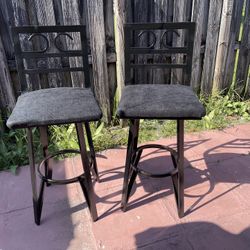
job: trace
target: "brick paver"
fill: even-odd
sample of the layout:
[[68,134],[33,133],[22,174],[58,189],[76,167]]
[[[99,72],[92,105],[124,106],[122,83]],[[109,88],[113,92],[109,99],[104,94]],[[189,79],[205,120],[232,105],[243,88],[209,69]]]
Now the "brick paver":
[[[127,212],[123,213],[120,209],[122,182],[126,148],[112,149],[99,153],[97,160],[102,182],[95,184],[99,220],[92,224],[79,184],[72,184],[68,186],[53,186],[46,188],[42,221],[39,227],[34,224],[33,217],[29,172],[27,167],[21,168],[17,177],[7,172],[0,172],[0,250],[25,249],[113,249],[250,249],[250,201],[249,197],[250,189],[250,122],[220,131],[209,131],[185,135],[185,205],[186,217],[178,219],[171,181],[169,178],[159,179],[151,179],[143,177],[137,177],[136,186],[130,199]],[[148,150],[140,162],[141,166],[152,171],[164,171],[170,162],[170,156],[164,152],[152,150]],[[55,163],[55,175],[63,177],[69,177],[81,171],[80,157],[76,157]],[[174,146],[175,139],[169,138],[155,142]]]

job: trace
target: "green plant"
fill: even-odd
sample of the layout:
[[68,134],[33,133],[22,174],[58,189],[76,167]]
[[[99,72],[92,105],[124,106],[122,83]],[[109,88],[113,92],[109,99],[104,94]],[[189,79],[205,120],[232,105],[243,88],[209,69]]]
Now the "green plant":
[[209,129],[220,128],[225,127],[225,125],[230,123],[229,120],[230,117],[239,117],[246,120],[249,120],[250,116],[249,115],[249,105],[246,101],[242,101],[240,97],[238,96],[236,92],[231,92],[224,96],[220,94],[215,94],[207,98],[203,97],[202,95],[201,100],[206,108],[207,115],[203,118],[203,120],[205,128]]
[[[18,130],[13,130],[5,132],[2,132],[0,138],[0,170],[4,170],[9,169],[15,174],[16,173],[16,169],[20,166],[28,164],[28,157],[27,138],[25,130],[21,129],[16,129]],[[36,148],[41,149],[38,132],[36,129],[33,129],[34,144]],[[41,154],[37,153],[39,154],[36,154],[36,159],[41,159]],[[42,150],[38,150],[38,152],[40,151]]]
[[112,115],[112,122],[111,122],[113,126],[115,125],[119,125],[119,120],[117,116],[116,115],[117,110],[119,103],[119,99],[118,88],[116,88],[115,94],[113,100]]
[[54,152],[64,149],[70,149],[74,148],[75,149],[79,149],[78,143],[77,142],[77,138],[74,124],[69,124],[71,125],[52,126],[49,127],[50,142],[49,145],[49,151]]
[[[66,149],[79,149],[75,126],[74,124],[69,124],[71,125],[51,126],[50,129],[50,134],[51,142],[49,148],[50,152],[55,152],[59,150]],[[103,134],[102,133],[104,127],[104,123],[102,121],[100,124],[96,123],[96,124],[92,123],[90,127],[91,129],[92,137],[93,141],[94,141]],[[88,151],[90,149],[89,148],[87,140],[86,133],[85,134],[85,140],[87,148]]]

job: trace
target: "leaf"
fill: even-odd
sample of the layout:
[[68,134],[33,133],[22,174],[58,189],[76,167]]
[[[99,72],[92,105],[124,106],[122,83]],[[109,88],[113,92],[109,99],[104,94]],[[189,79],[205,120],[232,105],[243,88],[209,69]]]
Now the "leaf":
[[212,120],[213,119],[215,114],[215,110],[212,110],[208,115],[209,119]]
[[1,152],[4,156],[5,153],[7,153],[7,148],[4,142],[4,141],[1,140],[0,143],[0,154]]
[[79,148],[79,146],[77,142],[73,140],[72,140],[69,142],[70,148],[77,149]]
[[72,124],[68,127],[67,132],[69,134],[71,134],[73,132],[74,128],[74,124]]
[[95,132],[93,136],[93,140],[97,138],[101,135],[101,132],[104,126],[104,122],[102,122],[98,127]]

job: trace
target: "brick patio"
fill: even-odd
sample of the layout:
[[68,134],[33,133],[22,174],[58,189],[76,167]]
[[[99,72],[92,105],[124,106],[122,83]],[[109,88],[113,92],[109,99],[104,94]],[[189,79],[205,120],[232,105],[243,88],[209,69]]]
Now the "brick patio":
[[[242,249],[250,249],[250,123],[223,130],[189,134],[185,134],[185,218],[178,219],[171,180],[167,178],[159,179],[152,179],[137,177],[136,187],[130,199],[127,212],[123,213],[120,209],[121,194],[125,155],[125,148],[107,150],[98,154],[97,160],[100,173],[101,183],[95,183],[95,189],[97,196],[97,208],[100,220],[92,224],[79,184],[71,184],[67,186],[52,186],[45,189],[45,197],[41,223],[39,227],[34,224],[29,171],[28,166],[20,169],[17,177],[7,172],[0,172],[0,250],[79,249]],[[144,153],[140,164],[150,171],[164,171],[171,161],[170,156],[165,152],[157,150],[149,150]],[[55,162],[55,177],[70,177],[81,170],[79,157],[65,159],[60,162]],[[162,144],[175,146],[175,138],[170,138],[157,141]]]

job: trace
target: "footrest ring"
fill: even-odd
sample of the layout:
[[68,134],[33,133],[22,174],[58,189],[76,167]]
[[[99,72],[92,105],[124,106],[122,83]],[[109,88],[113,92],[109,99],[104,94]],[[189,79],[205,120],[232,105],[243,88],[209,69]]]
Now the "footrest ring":
[[41,171],[41,169],[49,159],[51,159],[59,155],[65,155],[63,154],[73,153],[80,154],[80,150],[68,149],[66,150],[61,150],[54,154],[47,156],[49,157],[44,158],[42,162],[38,165],[37,171],[41,179],[45,181],[47,183],[51,184],[55,184],[59,185],[68,184],[72,183],[77,182],[80,180],[78,179],[84,178],[84,173],[78,176],[68,179],[50,179],[45,176]]
[[[158,144],[148,144],[138,147],[136,150],[135,160],[136,164],[131,164],[131,168],[138,173],[143,175],[146,176],[154,178],[160,178],[172,176],[178,173],[177,164],[177,151],[167,146],[162,145]],[[171,155],[174,167],[174,169],[165,173],[159,174],[154,174],[152,173],[141,169],[137,166],[139,162],[141,154],[144,149],[148,149],[149,148],[156,148],[168,151]],[[139,159],[136,158],[140,157],[139,158]]]

